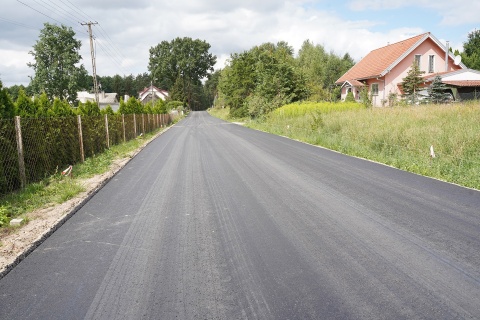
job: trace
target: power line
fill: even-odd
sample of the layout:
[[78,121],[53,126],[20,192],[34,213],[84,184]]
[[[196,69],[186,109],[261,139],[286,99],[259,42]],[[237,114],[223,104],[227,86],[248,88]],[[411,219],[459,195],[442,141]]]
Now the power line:
[[[62,25],[65,24],[58,19],[61,19],[67,21],[66,25],[73,26],[77,33],[86,35],[92,38],[102,51],[109,57],[110,61],[120,69],[124,74],[127,73],[122,65],[122,60],[127,60],[122,51],[113,41],[102,25],[98,24],[100,28],[96,28],[95,35],[93,30],[80,29],[74,26],[82,25],[87,26],[79,21],[94,21],[81,9],[69,0],[58,0],[58,2],[51,0],[32,0],[36,3],[37,7],[28,4],[20,0],[16,1],[40,14]],[[43,12],[46,10],[53,13],[59,17],[55,18]],[[98,35],[103,39],[100,42]]]
[[37,27],[35,27],[28,25],[12,20],[1,17],[0,16],[0,20],[3,20],[9,23],[20,26],[26,28],[36,30],[41,30]]
[[[87,19],[80,19],[83,20],[87,20],[92,21],[96,19],[92,19],[87,15],[79,8],[74,4],[72,3],[68,0],[66,0],[71,6],[66,5],[71,8],[73,8],[72,7],[76,9],[75,12],[79,12]],[[65,5],[65,3],[61,0],[59,0],[61,3]]]
[[[74,22],[74,24],[78,23],[82,20],[80,19],[78,19],[78,17],[74,15],[70,12],[66,10],[62,7],[58,5],[54,5],[56,4],[52,1],[50,0],[48,1],[53,5],[49,5],[51,7],[53,7],[53,10],[56,11],[62,11],[67,15],[65,16],[69,16],[71,18],[67,18],[72,22]],[[45,1],[44,0],[40,0],[47,5],[48,5]],[[71,19],[73,18],[74,20]],[[37,0],[33,0],[35,1]]]
[[[57,22],[61,25],[65,25],[64,23],[48,15],[33,7],[19,0],[16,1],[35,11],[56,22]],[[84,33],[83,29],[81,32],[82,33]],[[44,6],[43,8],[45,8]],[[38,5],[38,2],[37,3]],[[78,29],[77,30],[78,32]]]
[[61,24],[63,24],[62,22],[58,21],[59,20],[53,18],[42,12],[30,6],[19,0],[16,1],[35,11],[45,16],[50,19],[55,21]]

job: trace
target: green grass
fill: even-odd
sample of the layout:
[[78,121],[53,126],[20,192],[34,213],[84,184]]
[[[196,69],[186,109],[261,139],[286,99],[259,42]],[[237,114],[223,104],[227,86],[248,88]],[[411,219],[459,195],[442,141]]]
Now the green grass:
[[239,122],[246,122],[251,120],[248,118],[232,118],[230,114],[230,109],[228,108],[219,108],[215,107],[215,108],[208,109],[209,114],[213,116],[226,121]]
[[[374,108],[366,109],[360,105],[339,103],[335,104],[325,103],[293,104],[282,107],[269,114],[265,120],[246,122],[247,126],[335,150],[347,154],[361,157],[390,165],[408,171],[436,178],[480,190],[480,102],[462,104],[417,106],[413,107],[383,108]],[[430,146],[434,147],[436,157],[432,159],[430,155]]]
[[14,218],[21,217],[34,210],[65,202],[73,198],[85,190],[81,183],[82,180],[107,172],[115,160],[130,157],[132,153],[139,148],[161,130],[160,128],[158,131],[130,141],[123,144],[113,146],[103,153],[91,158],[87,158],[84,163],[77,164],[73,166],[73,178],[63,176],[59,172],[47,178],[40,182],[31,184],[21,191],[4,196],[0,198],[0,235],[10,232],[13,228],[9,227],[9,221]]

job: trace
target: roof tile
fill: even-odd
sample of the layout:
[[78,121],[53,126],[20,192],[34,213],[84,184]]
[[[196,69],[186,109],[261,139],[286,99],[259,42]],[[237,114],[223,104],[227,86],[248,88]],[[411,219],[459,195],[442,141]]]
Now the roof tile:
[[336,81],[337,84],[342,83],[348,80],[357,79],[357,80],[377,77],[414,45],[428,33],[424,33],[416,36],[372,51]]

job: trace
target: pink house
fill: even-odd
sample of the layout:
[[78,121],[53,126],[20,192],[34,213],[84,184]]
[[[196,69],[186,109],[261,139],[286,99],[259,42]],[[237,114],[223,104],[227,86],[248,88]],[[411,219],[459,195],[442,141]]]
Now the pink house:
[[405,78],[414,61],[419,65],[421,71],[424,71],[425,86],[429,85],[437,74],[444,79],[456,74],[457,83],[449,83],[453,94],[457,99],[458,95],[457,87],[463,87],[466,83],[460,81],[468,79],[472,82],[468,83],[471,87],[480,86],[480,72],[469,69],[449,52],[448,48],[430,33],[428,32],[372,51],[336,81],[336,85],[341,85],[341,96],[343,101],[348,92],[352,92],[356,100],[360,100],[360,92],[362,88],[367,87],[374,106],[384,106],[388,103],[388,99],[395,96],[400,97],[402,93],[401,88],[402,79]]

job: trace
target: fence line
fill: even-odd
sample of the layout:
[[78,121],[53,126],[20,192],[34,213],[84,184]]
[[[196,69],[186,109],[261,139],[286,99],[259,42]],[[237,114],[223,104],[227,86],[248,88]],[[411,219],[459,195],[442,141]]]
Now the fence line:
[[53,174],[64,167],[85,161],[85,157],[92,156],[100,153],[114,145],[123,143],[170,124],[172,120],[168,114],[138,115],[128,115],[77,116],[77,117],[28,118],[0,119],[0,195],[4,195],[19,189],[24,188],[27,184],[39,181]]

